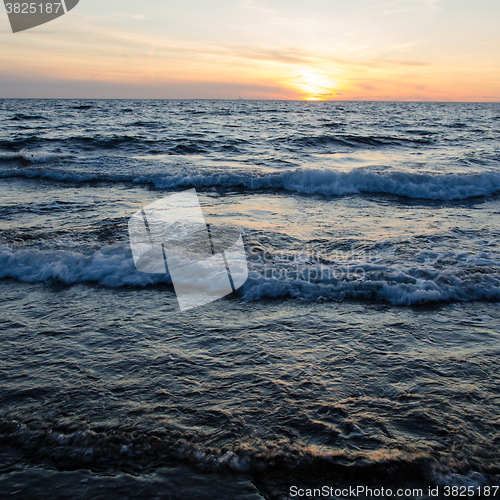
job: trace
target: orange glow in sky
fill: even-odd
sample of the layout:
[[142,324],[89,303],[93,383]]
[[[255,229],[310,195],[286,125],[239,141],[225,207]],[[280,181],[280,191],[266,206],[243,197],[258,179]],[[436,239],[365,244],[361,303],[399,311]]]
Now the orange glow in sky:
[[500,1],[482,0],[480,5],[462,0],[311,0],[306,11],[299,0],[192,0],[183,3],[155,0],[140,3],[129,0],[105,3],[95,0],[81,0],[78,6],[66,16],[28,31],[12,34],[5,11],[0,5],[0,97],[183,98],[350,100],[500,101]]

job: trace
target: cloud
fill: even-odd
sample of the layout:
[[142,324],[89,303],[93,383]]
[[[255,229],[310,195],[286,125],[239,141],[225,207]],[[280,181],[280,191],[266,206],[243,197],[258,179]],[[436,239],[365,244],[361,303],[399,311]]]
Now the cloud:
[[278,11],[269,8],[258,3],[254,0],[242,0],[241,5],[243,8],[257,12],[260,15],[272,16],[274,17],[279,16]]
[[442,0],[393,0],[393,1],[385,3],[380,6],[384,8],[384,14],[392,14],[413,11],[420,11],[429,15],[435,15],[441,12],[442,8],[440,4]]
[[377,88],[372,85],[367,83],[365,83],[363,82],[358,84],[358,87],[362,88],[364,90],[374,90]]
[[84,79],[65,79],[49,77],[41,77],[34,79],[19,78],[14,75],[1,75],[0,80],[0,95],[5,98],[26,98],[30,97],[45,98],[85,98],[162,99],[190,99],[195,98],[204,99],[235,99],[241,97],[248,99],[288,99],[293,98],[300,99],[300,94],[291,92],[289,88],[272,81],[255,81],[250,83],[200,80],[158,81],[125,82]]

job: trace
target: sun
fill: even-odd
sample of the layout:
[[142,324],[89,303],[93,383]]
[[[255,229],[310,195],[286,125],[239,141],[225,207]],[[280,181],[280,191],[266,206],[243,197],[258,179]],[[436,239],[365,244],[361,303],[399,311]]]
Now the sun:
[[323,101],[333,94],[332,90],[337,87],[338,82],[330,77],[330,76],[318,70],[313,70],[309,68],[306,68],[301,71],[299,75],[295,77],[292,86],[304,95],[304,100],[311,101]]

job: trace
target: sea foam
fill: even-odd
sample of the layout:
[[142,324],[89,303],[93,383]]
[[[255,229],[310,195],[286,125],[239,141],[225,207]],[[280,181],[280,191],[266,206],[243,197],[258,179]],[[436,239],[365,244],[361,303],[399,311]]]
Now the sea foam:
[[[446,173],[424,172],[420,173],[398,170],[381,170],[366,168],[358,168],[347,171],[337,171],[330,169],[300,169],[268,173],[246,172],[221,172],[191,171],[178,174],[150,173],[142,175],[127,173],[79,172],[58,169],[33,168],[35,169],[12,169],[0,171],[0,177],[14,177],[37,178],[63,182],[92,182],[131,183],[149,185],[165,190],[192,187],[200,189],[211,187],[229,188],[247,190],[284,190],[306,195],[338,196],[363,193],[375,193],[401,196],[416,199],[440,200],[447,201],[489,196],[500,192],[500,173],[495,171],[487,171],[471,173]],[[35,157],[26,156],[30,162],[44,162],[49,160],[47,156]]]
[[[302,263],[284,272],[283,265],[278,265],[270,269],[259,263],[250,262],[249,279],[236,294],[247,301],[290,298],[302,301],[320,302],[349,300],[375,300],[398,305],[480,300],[500,300],[500,262],[486,261],[483,256],[471,256],[455,265],[442,269],[429,263],[392,261],[376,263],[361,260],[348,266],[339,264],[322,265]],[[93,283],[111,288],[144,286],[173,283],[168,274],[149,274],[136,271],[129,244],[117,243],[89,252],[69,250],[25,248],[16,249],[0,245],[0,278],[10,278],[25,282],[44,282],[70,285],[78,283]],[[479,265],[487,266],[491,271],[478,270]]]

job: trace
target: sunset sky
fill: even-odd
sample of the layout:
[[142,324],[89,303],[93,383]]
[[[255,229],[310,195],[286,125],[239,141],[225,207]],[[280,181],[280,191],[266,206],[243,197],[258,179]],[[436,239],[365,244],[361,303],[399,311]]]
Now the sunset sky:
[[31,30],[12,34],[4,6],[0,6],[0,97],[176,98],[389,100],[500,101],[500,0],[350,0],[210,0],[144,0],[80,0],[79,4],[65,16]]

